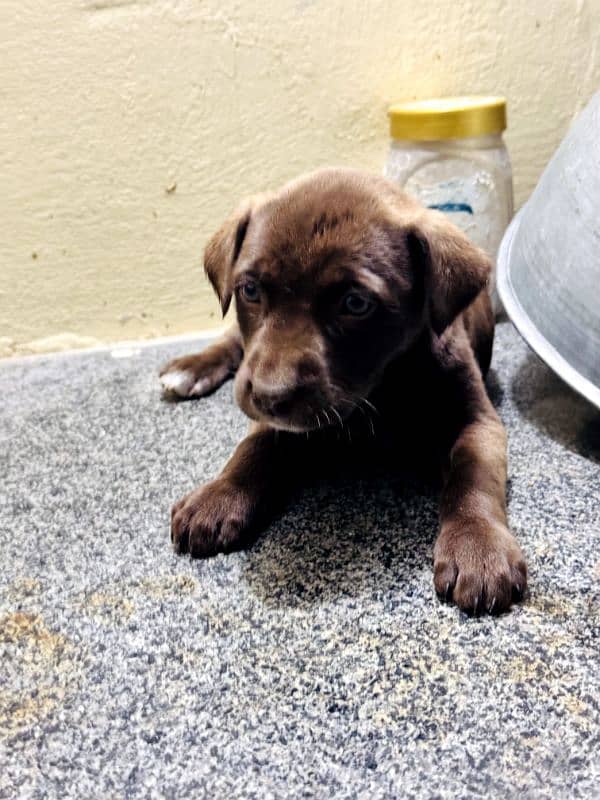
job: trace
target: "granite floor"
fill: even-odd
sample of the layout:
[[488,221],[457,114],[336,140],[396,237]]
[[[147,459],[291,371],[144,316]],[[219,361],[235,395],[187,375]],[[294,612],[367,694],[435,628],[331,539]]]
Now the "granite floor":
[[529,352],[509,324],[499,327],[490,388],[510,435],[510,518],[530,564],[530,595],[524,604],[501,618],[472,619],[436,601],[432,588],[431,553],[436,527],[436,499],[431,492],[393,477],[332,482],[306,492],[249,551],[195,563],[172,552],[167,531],[171,501],[217,472],[246,427],[227,386],[204,401],[173,404],[161,400],[156,373],[164,359],[191,350],[189,343],[8,361],[0,364],[0,658],[0,798],[434,798],[591,798],[599,796],[600,426],[599,414],[565,386]]

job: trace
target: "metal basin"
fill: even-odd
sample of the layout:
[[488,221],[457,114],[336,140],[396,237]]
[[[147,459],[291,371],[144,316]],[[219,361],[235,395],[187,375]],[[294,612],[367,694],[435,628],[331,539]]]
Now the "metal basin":
[[497,288],[507,313],[528,344],[561,378],[600,409],[600,93],[597,93],[578,118],[548,165],[531,197],[514,219],[504,236],[498,256],[497,271]]

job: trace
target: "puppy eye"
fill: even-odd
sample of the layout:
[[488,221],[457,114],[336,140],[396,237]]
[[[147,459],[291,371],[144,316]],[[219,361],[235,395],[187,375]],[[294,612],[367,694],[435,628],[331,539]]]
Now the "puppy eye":
[[373,309],[374,305],[373,301],[356,291],[349,291],[344,297],[341,305],[342,313],[352,316],[359,317],[364,317]]
[[249,279],[242,284],[240,288],[241,293],[245,300],[251,303],[255,303],[259,302],[260,296],[260,291],[258,283],[256,281]]

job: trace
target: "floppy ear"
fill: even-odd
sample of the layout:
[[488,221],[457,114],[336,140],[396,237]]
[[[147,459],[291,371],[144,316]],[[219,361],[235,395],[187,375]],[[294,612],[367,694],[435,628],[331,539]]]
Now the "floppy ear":
[[491,263],[484,251],[471,243],[464,233],[439,212],[426,210],[420,214],[409,232],[409,248],[414,259],[415,254],[422,259],[425,272],[431,326],[439,336],[459,313],[467,307],[487,284],[491,273]]
[[241,251],[252,214],[253,209],[256,204],[255,198],[250,198],[242,203],[209,241],[204,251],[204,269],[220,302],[223,316],[227,313],[232,297],[232,274],[234,265]]

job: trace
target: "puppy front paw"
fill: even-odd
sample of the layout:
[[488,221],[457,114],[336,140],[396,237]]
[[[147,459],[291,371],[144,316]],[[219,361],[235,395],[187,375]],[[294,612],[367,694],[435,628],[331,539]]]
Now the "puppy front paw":
[[497,521],[483,518],[444,524],[434,548],[434,583],[437,594],[443,599],[453,602],[465,612],[475,615],[486,612],[497,614],[507,610],[513,602],[522,599],[527,585],[527,569],[522,552],[516,540],[505,525]]
[[228,357],[228,354],[214,346],[201,353],[175,359],[168,363],[160,370],[159,377],[165,395],[173,397],[184,398],[202,397],[211,393],[224,383],[235,372],[235,366]]
[[171,517],[171,537],[176,550],[181,553],[189,552],[192,557],[205,557],[238,549],[244,545],[248,539],[257,505],[252,493],[235,485],[225,478],[219,478],[189,493],[173,506]]

